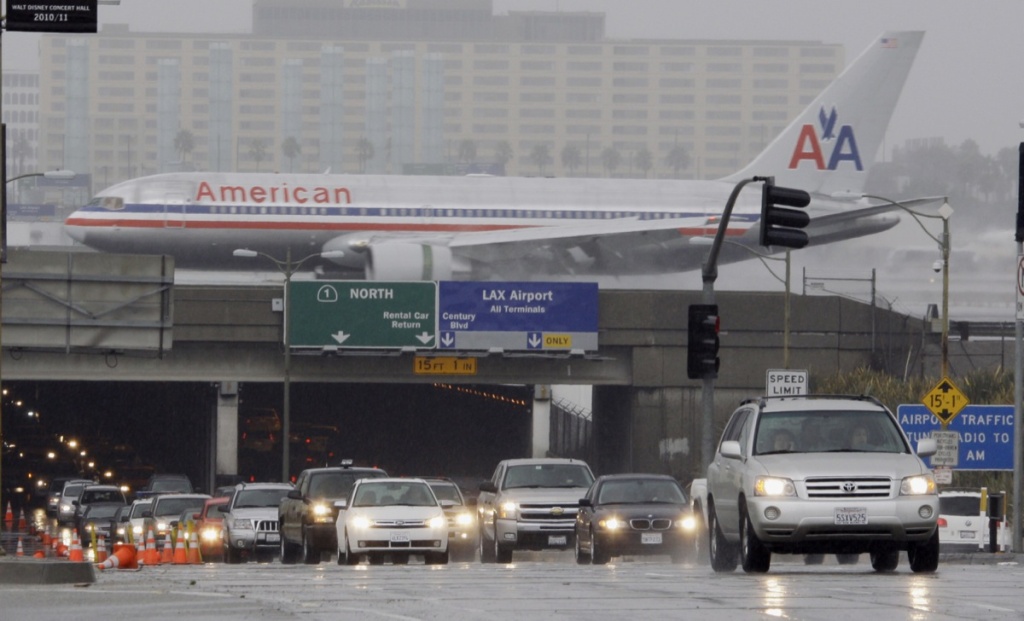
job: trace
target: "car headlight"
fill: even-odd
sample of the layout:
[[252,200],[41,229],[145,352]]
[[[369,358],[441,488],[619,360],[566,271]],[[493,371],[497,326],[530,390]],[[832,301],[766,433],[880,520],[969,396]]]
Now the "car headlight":
[[324,503],[314,503],[311,508],[313,518],[316,523],[332,523],[336,520],[336,515],[331,505]]
[[696,522],[695,518],[691,515],[686,515],[677,520],[676,521],[676,525],[682,530],[689,532],[694,531],[696,527]]
[[159,521],[156,523],[156,527],[157,531],[163,532],[167,530],[168,528],[168,523],[165,521]]
[[435,516],[429,519],[428,523],[428,527],[432,529],[446,528],[447,524],[447,520],[445,516]]
[[906,477],[901,481],[900,492],[901,495],[924,495],[936,493],[936,486],[933,475],[929,474]]
[[143,530],[141,525],[135,525],[137,526],[132,526],[132,531],[135,536],[138,536],[142,534],[142,530]]
[[65,512],[70,512],[72,509],[72,505],[62,504],[60,506],[60,511]]
[[91,523],[87,523],[85,526],[85,530],[88,532],[92,532],[94,529],[94,525]]
[[622,529],[625,525],[625,521],[619,519],[619,518],[614,517],[603,519],[598,521],[598,526],[603,529],[612,531]]
[[252,530],[253,528],[251,519],[236,519],[232,521],[232,529],[243,530]]
[[471,513],[465,512],[467,513],[460,513],[456,516],[455,521],[458,526],[470,526],[474,523],[474,518]]
[[499,517],[504,518],[514,518],[516,514],[517,508],[517,503],[510,501],[505,501],[500,507],[499,513]]
[[126,530],[123,526],[119,526],[116,531],[117,535],[122,536],[125,534],[125,530]]
[[364,516],[354,516],[351,520],[352,528],[361,529],[366,529],[371,527],[372,523],[370,519]]
[[218,541],[221,537],[221,530],[211,527],[202,529],[201,534],[202,539],[207,542]]
[[766,476],[760,476],[756,478],[754,485],[754,492],[755,496],[795,496],[796,492],[794,484],[790,479],[786,478]]

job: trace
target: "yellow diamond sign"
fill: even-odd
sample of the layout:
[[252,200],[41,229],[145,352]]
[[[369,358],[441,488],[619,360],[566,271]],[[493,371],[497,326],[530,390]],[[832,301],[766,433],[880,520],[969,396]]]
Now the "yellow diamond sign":
[[961,411],[965,407],[969,405],[969,401],[963,393],[947,378],[943,378],[935,387],[924,396],[922,402],[942,423],[945,428]]

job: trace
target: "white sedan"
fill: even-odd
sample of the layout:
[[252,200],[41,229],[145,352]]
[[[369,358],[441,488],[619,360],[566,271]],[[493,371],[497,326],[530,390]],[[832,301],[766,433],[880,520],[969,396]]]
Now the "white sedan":
[[406,564],[412,555],[423,555],[425,564],[447,564],[449,558],[447,520],[442,507],[427,482],[421,479],[399,478],[376,478],[358,480],[340,511],[336,523],[338,547],[338,565],[356,565],[364,555],[371,564],[382,564],[387,557],[395,564]]

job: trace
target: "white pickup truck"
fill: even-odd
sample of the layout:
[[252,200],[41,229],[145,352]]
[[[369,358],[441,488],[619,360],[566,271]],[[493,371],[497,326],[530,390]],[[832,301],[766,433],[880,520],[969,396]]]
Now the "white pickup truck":
[[916,453],[891,412],[872,397],[809,395],[805,396],[755,399],[744,402],[731,416],[704,478],[694,480],[690,488],[694,512],[704,517],[709,562],[716,572],[733,571],[739,563],[746,572],[768,572],[772,554],[803,554],[811,562],[820,562],[822,555],[835,553],[840,562],[855,562],[858,554],[869,553],[874,570],[884,572],[896,570],[901,552],[906,550],[912,572],[935,572],[939,564],[938,499],[933,474],[920,458],[936,453],[935,440],[920,439]]

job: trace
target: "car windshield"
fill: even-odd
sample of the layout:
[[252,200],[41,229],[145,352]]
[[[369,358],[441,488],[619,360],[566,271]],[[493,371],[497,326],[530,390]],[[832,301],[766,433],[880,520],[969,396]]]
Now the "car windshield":
[[398,505],[407,506],[437,506],[437,502],[428,485],[422,482],[414,481],[364,482],[357,488],[352,504],[353,507],[388,506]]
[[176,516],[188,509],[201,510],[205,500],[201,498],[194,499],[190,498],[164,498],[154,505],[153,514],[160,517],[169,516]]
[[308,495],[312,497],[339,499],[347,497],[354,485],[356,480],[364,478],[380,477],[384,474],[371,471],[365,472],[327,472],[316,474],[311,477]]
[[967,495],[961,496],[939,496],[939,515],[946,515],[969,516],[977,516],[981,514],[980,505],[980,497]]
[[81,504],[85,504],[101,502],[124,502],[124,494],[115,488],[110,490],[86,490],[82,493]]
[[276,507],[279,505],[282,498],[286,497],[289,490],[288,488],[275,488],[271,489],[244,489],[237,492],[234,502],[234,508],[255,508]]
[[578,464],[530,464],[524,465],[510,466],[507,471],[504,485],[505,489],[516,488],[528,488],[589,487],[593,482],[593,477],[587,468]]
[[754,454],[759,455],[786,453],[853,452],[907,453],[909,450],[893,418],[885,410],[871,411],[817,411],[810,410],[791,412],[766,412],[762,414],[757,425]]
[[76,498],[80,496],[84,491],[85,485],[69,485],[64,488],[62,495],[65,498]]
[[172,479],[158,479],[152,482],[151,491],[156,492],[190,492],[192,491],[190,482],[184,479]]
[[130,519],[134,519],[142,517],[142,513],[151,509],[152,503],[150,502],[146,502],[144,503],[136,503],[132,508],[130,514]]
[[602,484],[597,500],[598,504],[650,504],[654,503],[685,504],[686,498],[680,486],[672,481],[658,480],[628,479],[630,480],[610,480]]
[[121,506],[115,505],[92,505],[86,515],[86,519],[105,519],[113,518]]
[[453,484],[441,483],[436,484],[431,484],[430,487],[439,501],[452,501],[458,504],[462,503],[457,487]]

